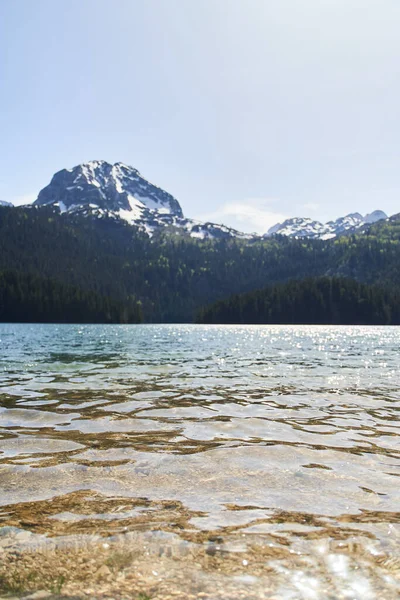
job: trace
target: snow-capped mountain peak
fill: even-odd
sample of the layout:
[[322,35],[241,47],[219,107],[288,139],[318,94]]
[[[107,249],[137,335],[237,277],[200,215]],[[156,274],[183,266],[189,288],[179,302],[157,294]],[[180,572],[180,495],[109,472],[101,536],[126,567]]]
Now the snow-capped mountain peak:
[[357,212],[346,215],[335,220],[324,223],[307,218],[301,218],[299,217],[287,219],[282,223],[278,223],[269,229],[266,236],[277,234],[292,237],[304,237],[318,239],[330,239],[347,232],[356,230],[367,224],[371,224],[379,220],[389,218],[383,211],[377,210],[364,216]]
[[1,200],[0,201],[0,206],[9,207],[13,207],[14,205],[10,202],[5,201]]
[[178,201],[174,197],[145,179],[138,170],[119,162],[111,164],[103,160],[96,160],[81,164],[71,169],[64,169],[54,175],[49,185],[42,189],[34,205],[58,204],[61,210],[67,210],[74,206],[95,206],[100,209],[118,212],[123,211],[122,217],[132,221],[142,217],[149,211],[155,210],[163,214],[169,214],[182,217],[183,213]]
[[151,236],[157,231],[170,231],[200,239],[232,237],[246,239],[255,237],[249,234],[244,234],[226,226],[210,223],[201,223],[184,217],[180,204],[173,196],[146,180],[138,170],[121,162],[111,164],[103,160],[94,160],[77,166],[71,169],[64,169],[54,175],[49,185],[42,190],[34,204],[35,206],[54,205],[63,213],[71,213],[99,218],[106,217],[125,220]]

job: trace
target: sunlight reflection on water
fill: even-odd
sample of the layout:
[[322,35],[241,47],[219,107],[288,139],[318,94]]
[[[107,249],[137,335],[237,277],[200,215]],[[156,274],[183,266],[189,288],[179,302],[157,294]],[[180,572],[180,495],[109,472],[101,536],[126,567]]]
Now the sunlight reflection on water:
[[[177,523],[180,538],[202,544],[211,534],[223,535],[226,544],[245,534],[247,544],[272,544],[298,552],[316,563],[316,543],[330,552],[329,543],[349,544],[360,537],[362,546],[340,558],[327,558],[324,564],[339,580],[354,561],[370,560],[375,570],[374,556],[391,556],[399,552],[400,476],[399,413],[400,387],[399,328],[385,327],[131,325],[127,326],[4,325],[0,325],[0,508],[3,525],[11,523],[40,534],[59,536],[84,533],[110,535],[145,528],[171,531],[172,523]],[[177,503],[172,513],[162,502]],[[292,567],[278,561],[277,571]],[[138,511],[136,501],[146,499]]]

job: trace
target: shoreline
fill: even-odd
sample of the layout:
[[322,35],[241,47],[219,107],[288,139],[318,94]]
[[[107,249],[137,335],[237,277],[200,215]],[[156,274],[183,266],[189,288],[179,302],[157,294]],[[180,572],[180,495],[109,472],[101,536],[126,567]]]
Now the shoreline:
[[[287,546],[277,536],[275,544],[267,543],[263,536],[236,534],[219,536],[214,533],[206,535],[207,541],[200,543],[187,542],[178,535],[159,531],[139,531],[107,537],[81,535],[50,538],[12,527],[0,528],[0,598],[35,600],[81,599],[172,600],[176,598],[184,600],[229,600],[340,599],[353,598],[396,600],[400,592],[400,561],[393,552],[385,552],[384,545],[377,544],[371,537],[350,536],[346,539],[335,539],[317,533],[307,541],[299,539],[297,545]],[[8,535],[4,535],[4,529],[8,529]]]

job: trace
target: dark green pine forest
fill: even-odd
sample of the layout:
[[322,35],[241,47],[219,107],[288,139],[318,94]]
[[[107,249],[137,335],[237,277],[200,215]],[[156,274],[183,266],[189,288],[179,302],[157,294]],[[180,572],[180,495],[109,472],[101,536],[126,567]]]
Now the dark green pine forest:
[[323,277],[289,281],[269,286],[261,290],[232,296],[228,299],[217,302],[198,312],[197,323],[258,324],[338,324],[371,325],[400,325],[400,291],[386,289],[381,286],[364,284],[351,279],[335,277]]
[[87,321],[102,322],[136,322],[143,317],[146,322],[189,322],[194,320],[200,309],[230,296],[262,289],[276,283],[307,278],[342,277],[368,284],[376,284],[390,291],[400,285],[400,216],[392,217],[389,221],[379,222],[363,232],[325,241],[277,236],[251,241],[230,239],[198,240],[166,230],[151,239],[123,221],[106,218],[97,219],[59,213],[55,207],[0,207],[0,319],[30,321],[75,321],[79,315]]
[[34,275],[11,271],[0,272],[0,322],[102,323],[138,323],[142,321],[142,315],[140,303],[128,299],[124,302],[113,299],[90,290],[86,290],[76,286],[66,285],[55,280]]

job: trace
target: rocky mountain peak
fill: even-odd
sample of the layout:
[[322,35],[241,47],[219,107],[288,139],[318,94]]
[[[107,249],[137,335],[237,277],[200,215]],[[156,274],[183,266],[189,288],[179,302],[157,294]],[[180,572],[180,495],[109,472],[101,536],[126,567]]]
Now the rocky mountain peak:
[[178,201],[170,194],[146,180],[137,169],[120,162],[112,164],[102,160],[96,160],[78,165],[71,169],[63,169],[54,175],[49,185],[42,189],[34,203],[36,205],[58,204],[62,212],[74,206],[83,206],[87,205],[109,211],[127,211],[134,221],[150,211],[184,217]]
[[364,221],[367,223],[373,223],[379,220],[386,219],[388,218],[387,214],[383,211],[379,210],[375,210],[364,217]]

